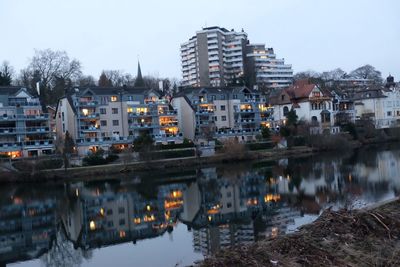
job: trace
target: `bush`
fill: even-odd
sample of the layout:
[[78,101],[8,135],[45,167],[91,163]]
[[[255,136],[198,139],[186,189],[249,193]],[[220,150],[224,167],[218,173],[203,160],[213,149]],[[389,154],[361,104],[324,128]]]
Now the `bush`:
[[195,151],[192,149],[187,149],[183,150],[167,151],[156,151],[150,154],[152,160],[163,159],[175,158],[186,157],[190,157],[195,156]]
[[179,144],[165,144],[167,145],[161,144],[162,145],[157,145],[156,148],[160,150],[176,149],[185,148],[189,148],[194,147],[194,143],[193,142],[189,142],[185,143],[186,142]]
[[86,166],[91,166],[102,165],[110,163],[118,159],[119,157],[118,155],[112,154],[108,155],[105,159],[104,154],[104,150],[103,150],[100,149],[95,152],[83,158],[83,165]]
[[235,140],[230,139],[225,141],[223,146],[222,151],[228,159],[236,159],[240,160],[246,158],[247,154],[247,149],[245,145],[240,143],[236,140]]
[[62,167],[63,165],[63,160],[58,158],[56,159],[26,159],[17,161],[13,163],[13,167],[20,171],[30,172],[33,170],[38,170],[36,171],[51,169],[57,169]]
[[309,145],[320,150],[346,150],[351,148],[351,145],[349,141],[344,135],[338,135],[316,135],[310,136],[309,143]]
[[259,150],[268,149],[272,149],[274,146],[273,142],[264,142],[260,143],[249,143],[244,146],[249,150]]

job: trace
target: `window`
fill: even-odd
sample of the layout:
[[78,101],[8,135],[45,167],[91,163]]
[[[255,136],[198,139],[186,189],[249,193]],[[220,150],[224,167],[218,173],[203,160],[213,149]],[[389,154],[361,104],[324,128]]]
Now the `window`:
[[108,221],[107,224],[108,227],[113,227],[114,225],[113,226],[113,221]]
[[62,113],[62,120],[64,121],[65,118],[64,113],[63,111]]
[[119,214],[123,214],[125,212],[125,208],[123,207],[119,207],[118,210]]
[[119,223],[120,226],[125,225],[125,219],[121,219],[120,218]]
[[285,99],[285,95],[281,95],[281,101],[284,101]]
[[113,210],[112,209],[108,209],[107,211],[107,215],[112,215],[113,214]]
[[225,95],[223,94],[221,94],[221,100],[225,100]]
[[221,111],[224,111],[225,109],[225,105],[221,105],[220,108]]
[[226,119],[226,116],[221,116],[221,121],[226,121],[227,117]]
[[112,114],[118,114],[118,108],[112,108]]
[[100,114],[104,114],[102,115],[106,114],[106,108],[100,108]]
[[105,120],[101,120],[100,123],[101,126],[107,126],[107,121]]
[[217,116],[214,116],[214,121],[217,121]]
[[230,190],[228,193],[227,191],[227,197],[231,197],[232,193]]
[[233,97],[233,99],[237,99],[238,98],[237,94],[234,94]]
[[232,203],[227,203],[227,208],[231,208],[232,207]]
[[283,109],[283,113],[285,117],[288,113],[289,111],[289,109],[286,105]]
[[392,112],[390,111],[388,111],[387,114],[387,116],[392,116]]
[[63,122],[62,127],[63,132],[65,132],[65,122],[64,124]]
[[111,96],[111,102],[116,102],[117,100],[117,96]]
[[216,95],[211,95],[211,100],[216,100]]
[[119,126],[119,120],[114,120],[112,121],[113,125],[114,126]]
[[127,97],[128,101],[133,101],[133,96],[129,96]]

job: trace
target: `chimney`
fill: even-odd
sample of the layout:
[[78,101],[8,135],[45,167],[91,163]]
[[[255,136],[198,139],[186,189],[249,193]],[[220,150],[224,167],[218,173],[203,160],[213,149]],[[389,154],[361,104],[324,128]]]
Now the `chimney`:
[[38,93],[39,96],[40,94],[40,84],[38,81],[36,84],[36,89]]

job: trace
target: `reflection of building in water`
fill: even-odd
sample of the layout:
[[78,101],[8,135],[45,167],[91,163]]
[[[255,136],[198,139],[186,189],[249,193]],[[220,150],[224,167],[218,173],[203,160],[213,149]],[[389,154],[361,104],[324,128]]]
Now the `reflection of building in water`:
[[263,216],[263,220],[265,220],[267,224],[267,228],[266,229],[262,234],[263,236],[270,237],[275,237],[278,235],[283,234],[287,232],[288,226],[296,224],[295,223],[295,218],[301,217],[302,216],[300,211],[291,207],[286,206],[278,209],[277,209],[275,214],[271,216]]
[[0,263],[9,263],[17,261],[32,259],[38,257],[50,249],[51,243],[55,236],[56,226],[56,201],[53,199],[47,199],[39,201],[28,201],[18,198],[14,198],[11,204],[1,206],[0,211]]
[[78,187],[72,190],[75,196],[72,202],[71,209],[64,220],[68,237],[80,246],[87,248],[108,245],[130,241],[134,241],[154,237],[164,233],[168,226],[176,222],[177,214],[182,209],[183,199],[183,194],[182,185],[164,185],[158,187],[158,194],[152,198],[147,199],[135,191],[113,191],[109,188],[102,189],[98,188],[92,188]]
[[183,211],[180,218],[185,223],[194,228],[193,233],[193,240],[195,251],[199,251],[206,255],[214,253],[223,248],[236,245],[254,242],[256,235],[255,225],[253,219],[269,207],[270,202],[279,200],[275,194],[271,194],[267,193],[266,189],[265,177],[254,172],[244,172],[234,177],[222,174],[222,177],[216,174],[216,170],[206,169],[198,183],[194,183],[188,186],[187,191],[183,193],[184,201]]
[[197,230],[193,230],[193,244],[195,252],[200,252],[204,255],[214,254],[216,252],[221,249],[230,247],[236,245],[253,243],[255,239],[254,234],[254,227],[252,223],[244,224],[231,224],[215,225],[203,228]]

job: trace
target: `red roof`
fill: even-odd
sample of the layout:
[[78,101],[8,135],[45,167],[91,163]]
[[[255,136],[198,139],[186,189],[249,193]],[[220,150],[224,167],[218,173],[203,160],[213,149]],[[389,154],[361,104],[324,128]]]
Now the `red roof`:
[[312,91],[315,87],[316,85],[312,83],[309,83],[308,80],[298,80],[300,81],[296,81],[293,85],[286,89],[289,95],[294,98],[296,99],[303,98],[308,98]]

